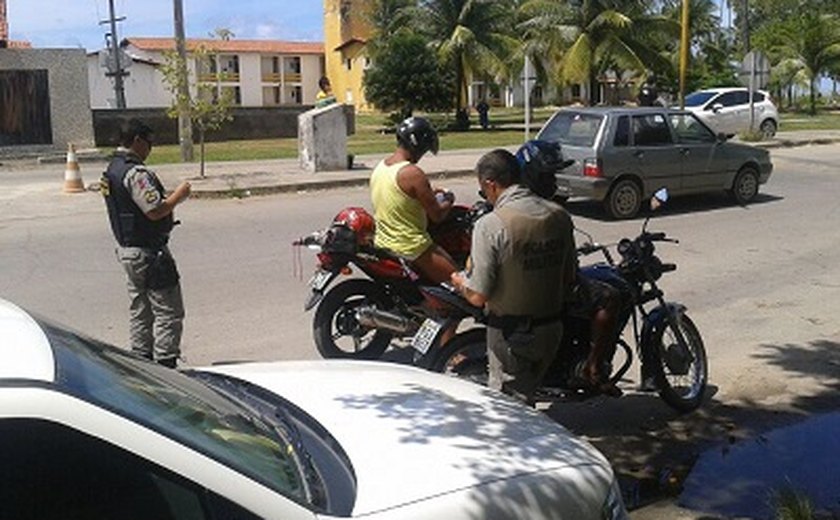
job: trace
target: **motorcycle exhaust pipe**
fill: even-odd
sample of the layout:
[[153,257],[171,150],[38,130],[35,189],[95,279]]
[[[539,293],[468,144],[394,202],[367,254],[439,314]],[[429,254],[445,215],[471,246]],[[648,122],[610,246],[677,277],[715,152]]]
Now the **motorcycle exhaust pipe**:
[[364,327],[383,329],[403,335],[413,334],[416,330],[416,324],[408,318],[390,312],[382,311],[370,306],[361,306],[356,311],[356,320]]

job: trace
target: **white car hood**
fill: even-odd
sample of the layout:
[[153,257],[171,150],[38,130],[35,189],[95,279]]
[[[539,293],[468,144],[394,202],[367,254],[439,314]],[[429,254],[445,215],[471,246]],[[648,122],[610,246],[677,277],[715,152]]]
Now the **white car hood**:
[[598,451],[540,413],[496,392],[468,382],[410,367],[380,362],[334,361],[265,363],[216,366],[201,370],[226,374],[255,384],[271,391],[294,403],[311,415],[333,435],[349,456],[357,479],[357,496],[353,516],[367,514],[454,491],[513,477],[562,469],[564,474],[577,471],[588,474],[593,471],[603,475],[610,466]]

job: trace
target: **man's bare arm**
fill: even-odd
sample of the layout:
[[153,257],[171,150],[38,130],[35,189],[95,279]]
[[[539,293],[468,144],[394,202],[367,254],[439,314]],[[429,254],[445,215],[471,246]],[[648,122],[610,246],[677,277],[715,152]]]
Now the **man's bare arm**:
[[156,221],[164,218],[172,213],[175,207],[189,196],[191,192],[191,186],[189,182],[184,181],[167,197],[166,197],[161,205],[145,214],[151,220]]
[[450,200],[438,201],[425,173],[415,165],[411,164],[402,168],[397,175],[397,179],[398,185],[406,194],[420,202],[430,220],[434,222],[441,222],[446,216],[454,203]]
[[470,289],[465,286],[465,278],[462,272],[456,272],[451,274],[451,283],[464,297],[470,304],[476,307],[483,307],[487,300],[486,296]]

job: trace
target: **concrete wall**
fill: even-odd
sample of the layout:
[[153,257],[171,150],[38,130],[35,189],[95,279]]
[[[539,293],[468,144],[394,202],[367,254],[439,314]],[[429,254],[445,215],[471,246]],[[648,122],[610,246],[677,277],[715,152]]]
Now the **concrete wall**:
[[66,149],[69,142],[75,143],[80,148],[92,147],[94,143],[94,134],[90,106],[87,68],[85,51],[81,49],[0,49],[0,70],[48,70],[50,113],[52,124],[52,145],[9,147],[0,148],[0,154],[28,152],[38,153]]
[[302,169],[307,172],[312,173],[323,171],[337,171],[349,169],[347,153],[347,140],[346,119],[344,114],[343,105],[335,104],[326,107],[310,110],[300,115],[298,121],[299,128],[298,137],[299,161]]
[[[218,131],[207,133],[207,142],[248,139],[289,138],[298,136],[298,115],[313,107],[301,106],[294,107],[284,106],[267,108],[257,107],[239,107],[233,109],[234,119]],[[155,142],[159,144],[177,144],[177,121],[167,117],[165,109],[144,109],[110,110],[94,110],[93,115],[96,139],[96,145],[102,147],[112,147],[117,145],[120,126],[124,122],[135,117],[143,120],[155,130]],[[355,127],[355,115],[352,107],[344,106],[346,133],[353,134]],[[198,138],[197,131],[194,131],[194,139]]]
[[[163,80],[163,76],[157,67],[149,63],[140,61],[134,61],[128,70],[129,76],[124,79],[127,106],[131,108],[156,108],[169,106],[171,95]],[[100,66],[98,54],[91,54],[87,57],[91,107],[97,109],[116,108],[113,79],[105,76],[105,69]]]
[[[242,106],[247,107],[259,107],[263,106],[262,82],[261,73],[261,55],[257,54],[239,54],[240,78],[239,84],[241,95]],[[229,84],[233,87],[237,84]]]
[[[153,63],[162,63],[164,58],[162,53],[149,52],[130,47],[128,54],[142,61],[134,60],[128,71],[130,75],[125,80],[126,103],[129,109],[168,107],[171,103],[172,96],[158,67]],[[253,53],[237,53],[239,61],[240,81],[236,83],[230,82],[221,82],[222,87],[239,87],[242,107],[265,107],[263,96],[263,87],[279,86],[279,83],[263,83],[261,62],[263,57],[275,56]],[[112,79],[105,76],[106,70],[101,67],[98,54],[94,53],[87,56],[87,66],[91,106],[96,109],[116,108]],[[321,64],[322,55],[301,55],[301,74],[302,102],[298,105],[314,105],[318,90],[317,82],[324,73]],[[188,60],[191,85],[195,83],[196,71],[195,60]],[[293,104],[289,96],[285,96],[285,104]],[[296,83],[287,83],[286,87],[299,85]],[[276,55],[282,59],[291,55]],[[193,87],[193,96],[197,92]]]

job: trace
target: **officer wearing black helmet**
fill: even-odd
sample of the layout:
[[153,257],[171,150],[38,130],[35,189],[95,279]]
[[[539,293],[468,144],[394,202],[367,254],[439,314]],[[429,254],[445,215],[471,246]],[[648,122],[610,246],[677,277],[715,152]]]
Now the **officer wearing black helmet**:
[[138,119],[133,119],[121,128],[121,142],[100,182],[101,192],[104,197],[113,233],[118,244],[116,254],[127,275],[127,284],[130,301],[130,348],[134,353],[174,369],[179,356],[184,310],[178,272],[168,247],[169,234],[174,225],[173,215],[174,207],[189,197],[191,190],[189,182],[183,181],[168,197],[157,176],[143,164],[151,151],[153,139],[152,129]]
[[439,144],[437,132],[427,120],[421,117],[410,117],[399,124],[396,129],[397,148],[390,156],[384,159],[375,167],[370,180],[371,197],[376,221],[375,244],[379,247],[386,248],[407,259],[432,283],[448,281],[450,276],[456,269],[455,263],[447,252],[433,242],[427,230],[428,221],[439,222],[445,218],[453,205],[454,197],[450,192],[432,188],[424,172],[417,164],[428,151],[437,155]]

